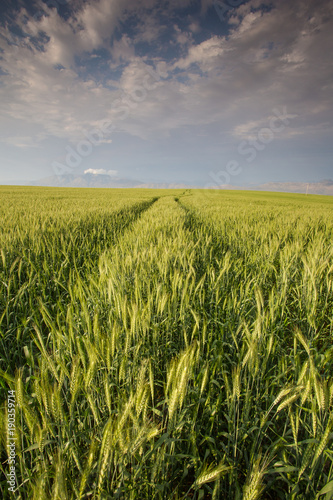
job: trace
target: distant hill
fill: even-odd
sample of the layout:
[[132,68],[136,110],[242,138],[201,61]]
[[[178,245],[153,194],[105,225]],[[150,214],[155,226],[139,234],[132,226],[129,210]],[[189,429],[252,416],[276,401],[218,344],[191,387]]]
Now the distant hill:
[[270,191],[287,192],[308,194],[329,195],[333,195],[333,180],[323,180],[325,181],[314,183],[304,183],[282,182],[272,182],[260,185],[257,189],[260,190]]
[[122,178],[108,175],[88,173],[76,176],[71,174],[60,176],[52,176],[36,181],[29,183],[31,185],[38,186],[61,187],[71,187],[94,188],[144,188],[161,189],[194,188],[197,186],[192,186],[181,183],[145,183],[138,180]]
[[[202,187],[183,183],[168,183],[144,182],[134,179],[122,178],[114,176],[100,174],[84,173],[86,174],[75,175],[69,174],[61,176],[51,176],[38,181],[30,182],[29,185],[38,186],[63,187],[100,188],[140,188],[163,189],[202,189]],[[246,186],[220,185],[211,185],[209,189],[238,190],[259,190],[266,191],[326,195],[333,195],[333,180],[328,179],[320,182],[301,183],[295,182],[271,182],[258,185]]]
[[97,174],[86,173],[88,174],[76,175],[69,174],[61,176],[52,176],[36,181],[30,183],[30,185],[39,186],[62,187],[71,187],[94,188],[124,188],[137,187],[140,182],[135,180],[125,179],[102,174],[96,175]]
[[329,195],[333,196],[333,180],[326,180],[319,182],[306,183],[288,182],[271,182],[258,185],[246,186],[233,186],[229,185],[211,186],[212,189],[237,190],[257,190],[261,191],[284,192],[308,194]]

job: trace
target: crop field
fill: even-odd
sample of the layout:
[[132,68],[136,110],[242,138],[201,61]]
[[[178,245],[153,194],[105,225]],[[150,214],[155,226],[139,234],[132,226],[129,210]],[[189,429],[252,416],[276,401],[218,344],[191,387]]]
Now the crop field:
[[333,498],[333,197],[256,192],[181,190],[132,190],[1,187],[0,282],[0,386],[1,497],[34,500],[99,499],[146,500],[269,499],[328,500]]

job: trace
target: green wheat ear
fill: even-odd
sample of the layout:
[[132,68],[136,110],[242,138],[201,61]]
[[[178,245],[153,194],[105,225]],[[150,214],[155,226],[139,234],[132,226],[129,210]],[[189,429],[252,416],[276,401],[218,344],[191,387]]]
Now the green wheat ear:
[[[75,190],[0,187],[0,310],[0,382],[3,398],[0,423],[0,440],[5,450],[9,439],[7,389],[15,389],[15,428],[18,488],[19,498],[46,499],[120,498],[125,500],[231,498],[316,498],[332,482],[332,405],[333,401],[332,356],[333,227],[331,199],[251,192],[160,190]],[[5,477],[8,472],[8,452],[0,466]],[[7,492],[2,481],[0,489],[6,499]]]
[[267,456],[263,460],[260,453],[253,462],[252,468],[248,476],[248,478],[243,491],[243,498],[247,500],[255,500],[260,498],[263,490],[263,479],[269,463]]
[[196,480],[193,486],[194,488],[198,488],[204,484],[214,481],[232,469],[232,467],[224,465],[226,464],[221,462],[218,466],[214,467],[207,468]]
[[81,477],[79,493],[79,498],[81,499],[84,493],[87,483],[90,474],[92,470],[93,463],[96,453],[98,445],[96,439],[92,438],[89,450],[88,455],[84,469]]

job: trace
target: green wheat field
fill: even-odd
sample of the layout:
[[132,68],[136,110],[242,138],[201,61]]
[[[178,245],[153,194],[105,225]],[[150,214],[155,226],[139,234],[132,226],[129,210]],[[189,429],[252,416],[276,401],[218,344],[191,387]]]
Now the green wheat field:
[[[60,499],[182,500],[333,499],[333,197],[258,192],[190,190],[26,188],[0,187],[1,232],[0,237],[0,388],[1,498],[41,500]],[[8,393],[15,394],[16,491],[9,491]]]

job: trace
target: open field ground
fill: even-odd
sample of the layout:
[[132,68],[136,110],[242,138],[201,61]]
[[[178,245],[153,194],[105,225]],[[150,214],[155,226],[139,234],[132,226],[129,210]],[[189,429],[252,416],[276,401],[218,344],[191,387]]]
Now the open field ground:
[[[101,190],[1,187],[0,270],[1,498],[41,500],[46,499],[196,500],[211,499],[332,499],[333,491],[333,198],[329,197],[269,193],[183,190]],[[11,442],[15,442],[15,493],[10,493],[8,480]]]

